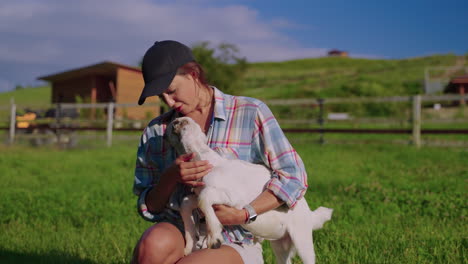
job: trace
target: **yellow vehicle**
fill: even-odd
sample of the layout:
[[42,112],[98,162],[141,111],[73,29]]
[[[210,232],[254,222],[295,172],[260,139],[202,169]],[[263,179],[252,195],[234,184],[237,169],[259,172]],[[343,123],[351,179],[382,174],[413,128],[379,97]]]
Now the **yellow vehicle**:
[[60,111],[60,117],[56,116],[56,109],[52,108],[45,111],[36,111],[29,109],[25,109],[24,114],[16,116],[16,129],[18,133],[31,134],[30,143],[36,146],[52,144],[58,144],[65,147],[74,147],[77,143],[77,138],[75,130],[78,126],[70,122],[60,122],[66,119],[68,120],[78,118],[78,113],[75,111]]
[[36,113],[32,112],[28,112],[23,115],[16,116],[16,124],[17,128],[27,128],[31,125],[31,121],[33,121],[36,119],[37,115]]

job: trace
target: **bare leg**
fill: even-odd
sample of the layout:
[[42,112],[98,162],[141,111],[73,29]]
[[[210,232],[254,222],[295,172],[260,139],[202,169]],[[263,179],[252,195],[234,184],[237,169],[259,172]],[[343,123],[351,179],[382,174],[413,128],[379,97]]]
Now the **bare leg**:
[[143,234],[134,250],[134,254],[131,263],[134,264],[171,264],[175,263],[184,256],[184,249],[185,243],[181,232],[172,224],[163,222],[154,225],[146,230]]
[[217,264],[221,263],[226,264],[242,264],[244,263],[241,257],[237,251],[233,248],[228,246],[223,245],[218,249],[204,249],[194,252],[177,262],[177,264],[186,264],[197,263],[208,264],[210,263]]

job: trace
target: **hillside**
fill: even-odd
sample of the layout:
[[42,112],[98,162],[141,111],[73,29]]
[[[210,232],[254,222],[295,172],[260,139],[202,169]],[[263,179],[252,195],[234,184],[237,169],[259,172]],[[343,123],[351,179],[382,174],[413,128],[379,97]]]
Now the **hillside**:
[[[459,57],[451,54],[396,60],[343,58],[335,57],[316,58],[277,62],[254,63],[250,64],[247,72],[243,79],[242,89],[235,94],[265,99],[281,98],[330,97],[365,96],[382,96],[403,95],[423,93],[424,69],[429,66],[451,66],[456,64]],[[18,104],[46,104],[50,102],[50,87],[27,88],[11,92],[0,93],[0,105],[8,104],[13,96]]]
[[243,95],[265,99],[281,98],[330,97],[365,96],[386,96],[424,93],[424,69],[429,66],[451,66],[456,64],[458,57],[452,54],[397,60],[358,59],[333,57],[297,60],[275,63],[257,63],[251,65],[245,77]]
[[14,98],[16,104],[32,106],[33,105],[46,105],[50,103],[51,93],[51,88],[48,86],[41,86],[39,87],[35,87],[23,88],[23,89],[0,93],[0,105],[6,105],[10,104],[11,98]]

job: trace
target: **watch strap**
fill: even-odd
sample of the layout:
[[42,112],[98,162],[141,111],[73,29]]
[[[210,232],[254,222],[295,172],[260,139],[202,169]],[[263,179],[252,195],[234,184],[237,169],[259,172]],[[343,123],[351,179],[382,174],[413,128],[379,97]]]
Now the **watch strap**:
[[248,224],[256,220],[257,214],[254,208],[249,204],[248,204],[243,207],[243,209],[245,209],[248,213],[248,218],[246,222],[246,224]]

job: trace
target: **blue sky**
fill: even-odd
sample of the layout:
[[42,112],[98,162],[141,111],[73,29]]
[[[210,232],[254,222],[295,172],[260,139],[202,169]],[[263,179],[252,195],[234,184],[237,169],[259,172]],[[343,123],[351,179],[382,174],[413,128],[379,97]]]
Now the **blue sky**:
[[347,51],[354,57],[394,59],[424,56],[440,53],[466,54],[468,50],[468,1],[458,0],[435,1],[431,0],[343,1],[332,0],[326,1],[205,0],[1,0],[0,5],[0,92],[11,90],[17,85],[35,85],[37,77],[109,60],[134,66],[154,40],[175,39],[190,45],[202,41],[210,41],[214,44],[224,42],[235,44],[249,61],[277,61],[324,56],[328,50],[335,48]]
[[394,59],[421,56],[437,53],[449,53],[464,54],[468,52],[468,1],[458,0],[439,1],[427,0],[411,0],[403,1],[399,0],[377,1],[363,0],[359,1],[339,1],[335,0],[323,1],[288,1],[287,9],[281,1],[243,1],[248,5],[260,11],[259,17],[266,20],[274,18],[282,18],[296,25],[282,30],[282,32],[306,46],[317,47],[335,48],[347,50],[352,54],[373,56]]

